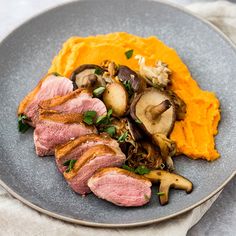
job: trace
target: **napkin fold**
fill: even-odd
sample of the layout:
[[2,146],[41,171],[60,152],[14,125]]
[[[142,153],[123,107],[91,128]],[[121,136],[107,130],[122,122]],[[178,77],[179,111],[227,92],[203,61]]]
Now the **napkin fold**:
[[170,220],[161,223],[140,227],[121,229],[113,229],[95,228],[71,224],[58,220],[52,218],[38,212],[26,206],[12,197],[2,189],[0,191],[0,235],[16,236],[62,236],[60,235],[67,236],[75,235],[84,236],[138,236],[160,236],[171,236],[169,235],[181,236],[186,235],[187,231],[203,216],[217,198],[219,193],[205,203],[194,209],[182,215]]
[[[180,236],[186,235],[188,230],[200,220],[201,218],[216,200],[220,193],[217,194],[206,202],[192,210],[175,218],[159,223],[141,227],[122,229],[111,229],[95,228],[71,224],[58,220],[54,219],[43,214],[39,213],[23,204],[9,195],[4,189],[0,187],[0,235],[5,235],[12,236],[16,235],[45,236],[49,235],[52,236],[68,235],[93,236],[93,235],[100,236],[119,236],[123,235],[128,236],[154,236],[167,236],[171,235]],[[188,5],[185,7],[210,21],[223,31],[226,34],[236,43],[236,4],[233,4],[226,1],[219,1],[215,2],[201,2]]]

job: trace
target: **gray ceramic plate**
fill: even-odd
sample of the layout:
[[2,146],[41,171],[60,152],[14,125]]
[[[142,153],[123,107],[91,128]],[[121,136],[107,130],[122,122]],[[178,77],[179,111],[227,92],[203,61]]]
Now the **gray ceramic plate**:
[[[75,2],[58,7],[34,18],[17,29],[6,38],[0,46],[0,102],[1,108],[0,121],[0,156],[0,183],[14,196],[35,209],[60,219],[86,225],[107,227],[141,225],[164,220],[182,213],[202,203],[219,191],[234,175],[236,168],[235,153],[236,133],[236,112],[235,108],[236,94],[236,52],[229,40],[212,26],[187,12],[164,3],[135,0],[129,1],[102,1]],[[57,170],[53,158],[38,158],[35,154],[32,135],[32,130],[23,135],[18,133],[15,114],[18,105],[21,100],[37,83],[40,78],[46,73],[52,59],[57,53],[64,41],[72,35],[85,36],[113,32],[115,31],[125,31],[142,36],[156,35],[168,45],[176,49],[181,57],[188,66],[193,76],[203,89],[215,91],[221,102],[222,118],[219,128],[219,133],[216,139],[217,147],[222,156],[219,160],[212,163],[199,160],[193,161],[185,157],[179,157],[175,160],[177,171],[193,181],[195,188],[191,195],[187,195],[182,191],[171,191],[169,205],[161,207],[154,192],[150,204],[139,208],[121,208],[99,199],[92,195],[82,198],[71,190]]]

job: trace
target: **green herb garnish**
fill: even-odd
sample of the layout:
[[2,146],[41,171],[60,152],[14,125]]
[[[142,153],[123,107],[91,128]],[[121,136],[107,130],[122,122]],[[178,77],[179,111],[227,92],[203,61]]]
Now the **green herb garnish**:
[[122,168],[132,172],[135,172],[135,169],[130,167],[129,166],[124,164],[123,166],[122,164]]
[[26,123],[24,122],[29,119],[28,118],[26,115],[20,114],[18,117],[18,131],[22,133],[24,133],[28,130],[30,126]]
[[165,195],[165,193],[163,192],[157,192],[157,195],[160,196]]
[[68,166],[68,168],[66,170],[67,173],[71,171],[73,168],[77,160],[68,160],[62,164],[64,165],[62,166]]
[[132,168],[127,165],[123,165],[122,168],[135,173],[141,175],[148,174],[150,171],[151,170],[146,167],[144,166],[139,166],[136,168]]
[[99,87],[93,90],[93,95],[96,97],[98,97],[102,95],[105,90],[105,87]]
[[83,115],[83,120],[86,124],[90,125],[94,124],[94,120],[97,114],[96,111],[86,111]]
[[111,116],[113,111],[111,110],[113,109],[109,109],[107,113],[108,118],[110,118],[110,116]]
[[121,135],[120,136],[117,141],[122,143],[123,142],[125,141],[128,135],[128,131],[126,131]]
[[56,76],[62,76],[57,72],[53,72],[52,74]]
[[131,82],[128,80],[127,80],[123,82],[124,86],[125,86],[126,90],[131,91],[132,89]]
[[71,161],[72,160],[68,160],[64,162],[63,165],[64,166],[69,166],[69,165]]
[[107,133],[112,137],[114,136],[116,132],[116,128],[113,126],[108,126],[110,127],[106,127],[103,131]]
[[109,109],[107,113],[107,115],[99,116],[96,121],[96,124],[99,125],[103,124],[106,125],[110,124],[111,122],[112,109]]
[[103,74],[103,70],[100,68],[96,68],[94,74],[98,75],[102,75]]
[[125,52],[125,54],[127,59],[130,59],[132,57],[133,53],[134,50],[132,49]]
[[148,174],[150,171],[151,170],[144,166],[139,166],[135,169],[135,173],[141,175]]
[[135,122],[139,124],[143,124],[141,123],[143,122],[138,119],[136,119]]
[[132,96],[134,92],[130,81],[128,80],[127,80],[123,82],[123,84],[129,95],[130,96]]
[[102,115],[104,116],[99,116],[96,121],[96,124],[106,124],[107,122],[106,123],[107,119],[107,115]]

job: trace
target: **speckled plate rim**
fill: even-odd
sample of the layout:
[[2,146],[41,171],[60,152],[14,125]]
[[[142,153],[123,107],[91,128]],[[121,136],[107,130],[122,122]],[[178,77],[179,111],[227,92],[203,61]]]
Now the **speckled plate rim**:
[[[223,189],[227,184],[236,174],[236,170],[222,183],[223,184],[206,197],[202,199],[196,203],[182,210],[170,215],[156,219],[142,222],[125,224],[114,224],[96,223],[73,218],[65,216],[49,211],[34,204],[24,198],[17,193],[13,190],[6,184],[0,179],[0,185],[11,195],[26,205],[39,212],[47,215],[51,217],[71,223],[80,224],[80,225],[96,227],[113,228],[125,228],[132,227],[143,226],[164,221],[175,217],[183,214],[197,207],[211,198]],[[146,2],[158,2],[177,9],[201,21],[215,30],[225,41],[229,43],[232,48],[236,54],[236,46],[221,30],[211,23],[195,13],[192,12],[179,5],[174,4],[164,0],[149,0]],[[79,2],[80,0],[72,1],[65,3],[59,4],[55,7],[51,7],[36,15],[30,18],[19,25],[15,28],[8,34],[5,37],[0,43],[0,47],[6,41],[7,41],[10,36],[19,28],[23,26],[39,16],[45,13],[71,3],[75,2]]]

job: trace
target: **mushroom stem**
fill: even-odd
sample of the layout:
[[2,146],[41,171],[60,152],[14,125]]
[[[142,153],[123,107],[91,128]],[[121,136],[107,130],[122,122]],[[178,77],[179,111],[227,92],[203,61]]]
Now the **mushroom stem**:
[[143,176],[147,178],[153,183],[159,183],[160,181],[159,192],[163,194],[159,195],[159,198],[161,205],[164,205],[168,203],[169,197],[169,192],[170,188],[185,190],[187,194],[188,193],[192,193],[191,192],[193,189],[193,185],[191,181],[190,181],[186,178],[180,175],[166,171],[162,170],[153,170]]
[[171,107],[172,105],[168,99],[166,100],[165,100],[159,104],[154,106],[155,105],[151,105],[146,108],[145,112],[147,117],[153,119],[151,120],[156,120],[159,116]]

